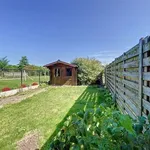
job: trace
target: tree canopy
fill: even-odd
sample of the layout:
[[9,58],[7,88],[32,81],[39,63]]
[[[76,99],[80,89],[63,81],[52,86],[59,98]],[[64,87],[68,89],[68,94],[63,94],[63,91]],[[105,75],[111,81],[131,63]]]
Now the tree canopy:
[[43,74],[47,73],[48,75],[49,70],[46,68],[41,66],[30,64],[29,63],[28,58],[26,56],[22,56],[20,62],[19,60],[19,64],[17,65],[9,64],[9,60],[7,59],[7,55],[6,57],[0,58],[0,70],[15,71],[19,71],[21,69],[32,71],[37,71],[37,70],[41,72]]
[[20,59],[18,66],[19,64],[18,68],[19,66],[19,69],[23,69],[25,66],[29,65],[29,64],[28,60],[26,56],[22,56],[21,61]]
[[0,69],[2,69],[2,70],[7,68],[9,61],[7,58],[7,56],[6,56],[0,59]]
[[100,73],[103,71],[104,67],[100,61],[94,58],[77,58],[73,60],[72,63],[73,64],[77,65],[78,67],[78,84],[87,85],[95,83]]

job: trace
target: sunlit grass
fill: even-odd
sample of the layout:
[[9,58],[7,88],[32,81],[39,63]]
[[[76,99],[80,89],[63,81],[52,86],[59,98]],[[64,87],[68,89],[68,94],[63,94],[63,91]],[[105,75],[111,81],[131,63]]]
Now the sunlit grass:
[[[94,96],[95,98],[97,91],[98,93],[97,88],[90,88],[86,89],[88,88],[84,86],[82,87],[59,87],[55,88],[51,87],[47,91],[34,96],[32,98],[28,98],[28,99],[17,104],[9,105],[1,109],[0,110],[0,149],[5,150],[12,150],[16,148],[16,142],[22,138],[26,133],[31,131],[36,130],[39,132],[40,136],[40,142],[41,146],[44,145],[49,138],[54,132],[57,128],[56,128],[58,123],[59,124],[64,118],[69,111],[68,115],[79,110],[83,109],[83,108],[87,102],[87,100],[89,101],[94,100]],[[88,107],[92,107],[89,102],[88,106]],[[95,92],[95,96],[91,93]]]

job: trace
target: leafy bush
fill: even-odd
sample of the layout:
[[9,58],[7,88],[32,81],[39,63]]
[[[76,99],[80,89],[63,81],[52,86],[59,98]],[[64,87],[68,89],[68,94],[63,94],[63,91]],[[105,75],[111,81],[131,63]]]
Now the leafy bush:
[[100,61],[95,59],[96,58],[76,58],[76,59],[72,61],[72,64],[74,64],[78,66],[78,84],[86,85],[93,84],[95,83],[101,72],[102,72],[104,68]]
[[150,149],[150,116],[149,117],[149,121],[147,124],[146,122],[146,118],[142,117],[139,117],[137,121],[132,120],[128,115],[124,115],[119,112],[115,107],[110,94],[106,91],[104,91],[105,98],[105,102],[99,105],[92,109],[84,109],[84,111],[81,111],[77,113],[75,113],[68,117],[61,130],[53,140],[50,145],[50,149],[53,150],[59,149],[60,150],[78,150],[82,149],[93,150],[101,149],[105,150],[109,149],[110,150],[119,149],[117,150],[123,149],[121,150],[140,149],[146,149],[146,150]]
[[32,86],[38,85],[39,84],[35,82],[31,84],[33,85]]
[[2,92],[10,91],[11,89],[8,87],[4,87],[2,90]]

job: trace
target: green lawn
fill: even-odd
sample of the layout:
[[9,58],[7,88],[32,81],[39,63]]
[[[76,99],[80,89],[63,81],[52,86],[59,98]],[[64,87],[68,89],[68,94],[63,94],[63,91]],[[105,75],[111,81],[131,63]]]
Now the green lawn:
[[94,104],[98,104],[101,98],[101,94],[98,88],[91,87],[87,87],[83,86],[84,87],[62,87],[54,88],[56,87],[51,87],[45,92],[39,94],[17,104],[9,105],[1,109],[0,110],[0,149],[7,150],[13,150],[16,146],[16,142],[22,138],[28,131],[38,130],[40,135],[40,144],[43,149],[48,149],[48,146],[51,139],[56,134],[63,123],[64,119],[65,118],[72,113],[78,111],[82,109],[86,106],[87,107],[93,107]]
[[[1,88],[8,87],[12,89],[15,89],[20,87],[21,83],[21,79],[6,79],[8,80],[4,79],[0,79],[0,91],[3,89]],[[34,82],[40,83],[39,82],[39,77],[37,76],[35,77],[27,78],[26,82],[25,80],[23,80],[23,84],[30,85]],[[42,81],[48,81],[49,79],[48,75],[47,77],[41,76],[40,79]]]

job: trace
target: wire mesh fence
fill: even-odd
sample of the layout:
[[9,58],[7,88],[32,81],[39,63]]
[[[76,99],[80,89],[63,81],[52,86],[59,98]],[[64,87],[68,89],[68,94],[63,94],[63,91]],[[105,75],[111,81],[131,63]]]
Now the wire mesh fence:
[[2,89],[7,87],[13,89],[19,88],[23,86],[32,86],[30,85],[35,84],[48,83],[50,79],[49,72],[48,70],[27,70],[11,69],[6,69],[4,70],[0,70],[0,91],[2,91]]

